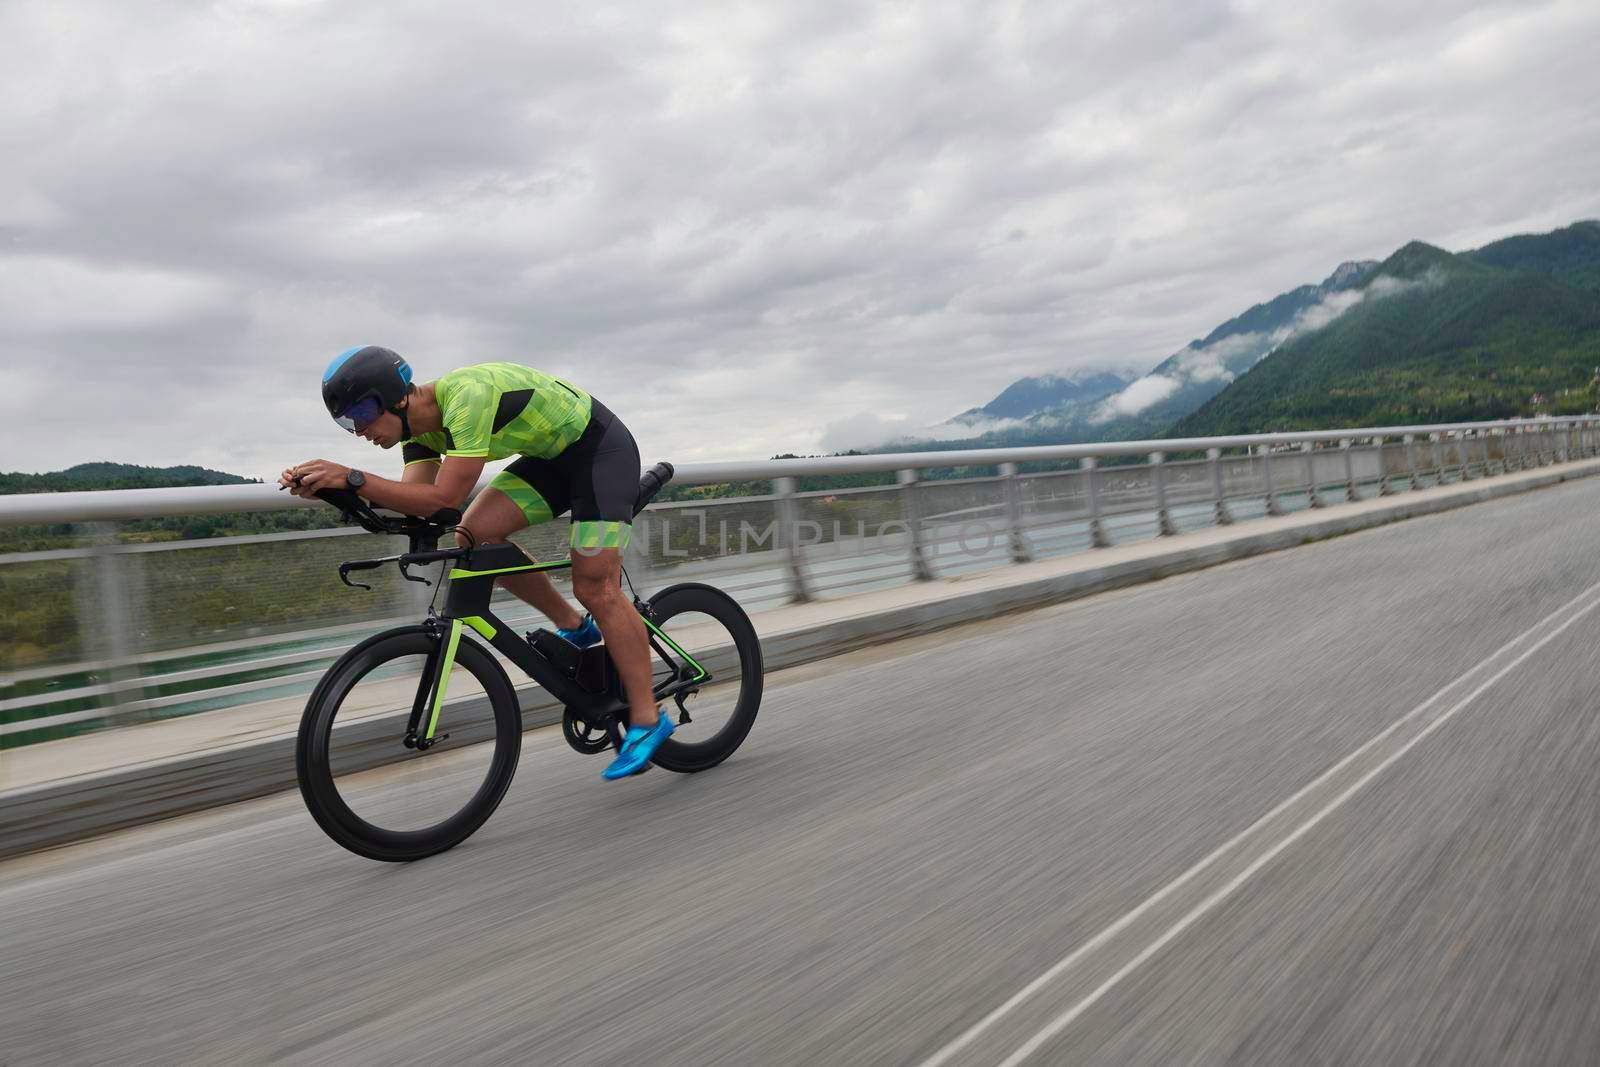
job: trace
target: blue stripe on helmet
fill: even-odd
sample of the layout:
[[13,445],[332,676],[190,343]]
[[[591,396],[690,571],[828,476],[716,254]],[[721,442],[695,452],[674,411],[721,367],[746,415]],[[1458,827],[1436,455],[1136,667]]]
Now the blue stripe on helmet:
[[350,348],[339,355],[329,364],[323,376],[322,382],[328,382],[346,361],[355,354],[370,346],[362,345]]
[[410,365],[403,360],[398,363],[400,376],[403,382],[408,385],[412,382],[413,371]]

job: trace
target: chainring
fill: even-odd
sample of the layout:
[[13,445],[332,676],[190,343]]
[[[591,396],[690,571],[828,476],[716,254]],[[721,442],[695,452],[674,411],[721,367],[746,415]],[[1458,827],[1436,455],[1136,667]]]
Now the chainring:
[[585,754],[596,754],[604,751],[613,746],[613,739],[605,724],[592,724],[578,717],[573,709],[569,708],[564,713],[562,725],[564,738],[572,749]]

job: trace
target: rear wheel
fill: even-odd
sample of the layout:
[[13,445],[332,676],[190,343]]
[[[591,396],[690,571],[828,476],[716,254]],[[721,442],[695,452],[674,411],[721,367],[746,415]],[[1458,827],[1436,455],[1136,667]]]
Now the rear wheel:
[[364,857],[389,861],[412,861],[452,848],[478,829],[500,803],[515,771],[521,744],[521,718],[515,695],[501,667],[482,647],[466,638],[460,639],[430,747],[407,745],[408,724],[419,701],[424,710],[419,733],[425,733],[431,710],[432,680],[443,642],[419,626],[378,635],[346,653],[326,674],[310,697],[300,727],[296,754],[299,785],[308,808],[320,826],[340,845]]
[[[736,750],[750,731],[759,709],[763,685],[763,667],[760,641],[744,610],[730,596],[710,586],[692,583],[671,586],[652,597],[648,605],[649,637],[652,653],[653,688],[660,695],[676,684],[706,677],[705,684],[691,685],[681,705],[670,696],[662,700],[663,710],[677,720],[686,712],[690,722],[680,722],[674,734],[657,749],[652,762],[671,771],[693,773],[718,765]],[[616,725],[612,726],[614,744],[620,739]]]

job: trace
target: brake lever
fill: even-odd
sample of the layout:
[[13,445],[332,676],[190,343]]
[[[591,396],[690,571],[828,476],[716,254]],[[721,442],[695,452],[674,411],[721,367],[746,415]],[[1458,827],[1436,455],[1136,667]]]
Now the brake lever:
[[339,575],[343,583],[350,587],[371,591],[372,586],[362,583],[354,582],[347,576],[351,570],[361,570],[376,569],[386,561],[380,560],[366,560],[341,563],[339,567]]
[[365,566],[351,566],[347,563],[340,563],[339,568],[339,580],[353,589],[364,589],[369,591],[374,588],[364,582],[350,582],[350,571],[365,571]]
[[415,582],[430,586],[432,583],[427,579],[421,577],[413,576],[409,573],[407,562],[402,561],[397,565],[401,571],[404,578],[408,581]]

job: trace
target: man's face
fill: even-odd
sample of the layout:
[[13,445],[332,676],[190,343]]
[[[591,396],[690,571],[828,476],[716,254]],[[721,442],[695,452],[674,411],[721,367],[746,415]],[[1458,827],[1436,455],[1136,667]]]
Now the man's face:
[[401,440],[401,423],[398,415],[383,410],[375,419],[368,423],[357,425],[356,435],[385,449],[391,448]]

